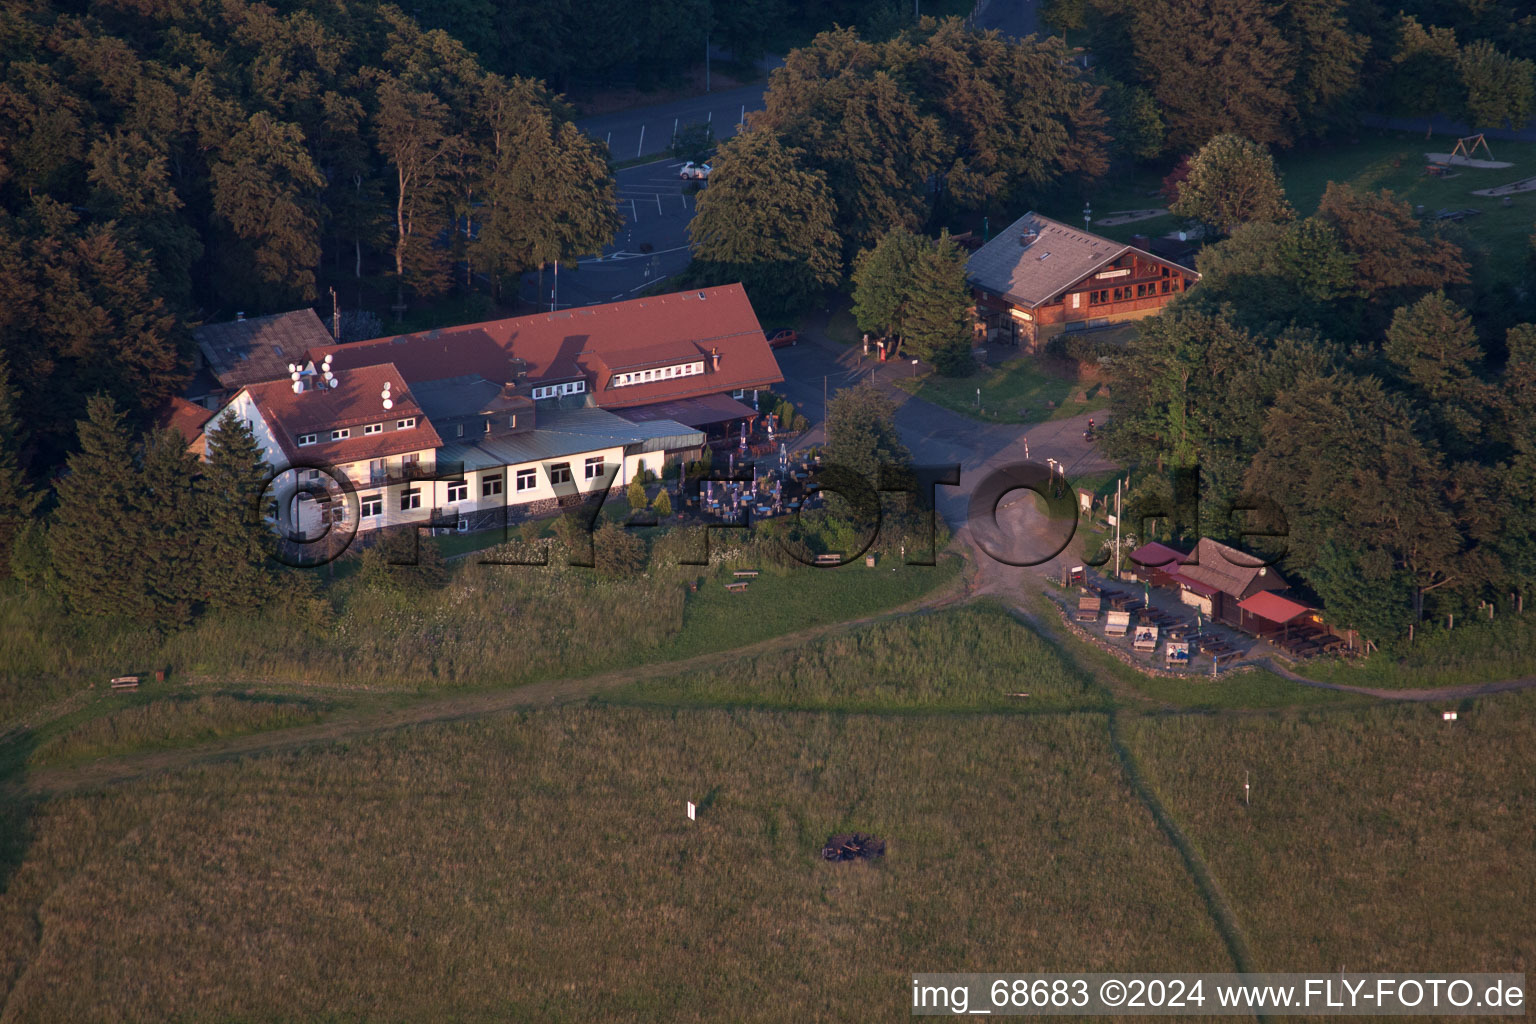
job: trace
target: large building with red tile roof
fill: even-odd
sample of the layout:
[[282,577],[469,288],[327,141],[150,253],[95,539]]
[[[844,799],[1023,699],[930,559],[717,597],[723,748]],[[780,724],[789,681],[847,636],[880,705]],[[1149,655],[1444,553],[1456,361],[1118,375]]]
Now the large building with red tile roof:
[[[743,287],[735,284],[414,333],[340,345],[317,345],[307,355],[316,364],[328,354],[338,370],[392,362],[409,382],[477,375],[493,381],[528,380],[535,401],[585,395],[599,408],[619,410],[726,394],[741,397],[784,380]],[[729,410],[736,418],[749,417],[752,410],[737,406]]]

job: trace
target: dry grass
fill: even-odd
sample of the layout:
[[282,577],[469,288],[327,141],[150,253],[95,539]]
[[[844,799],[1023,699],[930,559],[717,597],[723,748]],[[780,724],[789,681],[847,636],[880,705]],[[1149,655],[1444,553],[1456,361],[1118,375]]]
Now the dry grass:
[[[1229,965],[1191,882],[1116,768],[1102,716],[936,718],[573,708],[394,734],[350,747],[219,765],[43,805],[31,825],[33,840],[0,903],[0,947],[12,982],[5,1012],[16,1019],[123,1020],[855,1020],[904,1015],[911,970],[1224,969]],[[828,834],[857,828],[888,839],[889,855],[877,863],[825,864],[817,853]],[[685,799],[704,805],[697,824],[684,819]]]
[[[1107,707],[1106,697],[1033,631],[1020,625],[1002,606],[989,601],[950,610],[907,617],[836,635],[796,649],[725,662],[715,670],[649,681],[614,696],[614,701],[664,705],[745,706],[810,710],[881,711],[1045,711]],[[1028,698],[1010,697],[1010,693],[1027,692]]]
[[328,706],[314,701],[229,694],[193,695],[189,694],[123,707],[88,719],[40,743],[27,759],[32,766],[53,766],[140,750],[180,746],[206,740],[304,724],[320,720],[327,714]]
[[[1485,699],[1462,709],[1458,722],[1442,722],[1439,707],[1395,706],[1293,717],[1178,717],[1142,719],[1126,726],[1125,736],[1165,805],[1202,853],[1241,921],[1261,970],[1440,971],[1524,971],[1536,964],[1536,931],[1530,926],[1536,884],[1536,746],[1532,743],[1536,693]],[[1252,806],[1243,805],[1243,771],[1252,773]]]

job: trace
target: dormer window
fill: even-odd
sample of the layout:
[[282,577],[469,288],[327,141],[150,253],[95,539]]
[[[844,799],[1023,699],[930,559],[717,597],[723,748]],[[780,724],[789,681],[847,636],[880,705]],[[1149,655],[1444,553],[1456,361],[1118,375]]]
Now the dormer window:
[[412,417],[398,420],[397,423],[397,429],[408,429],[416,427],[416,418]]
[[371,435],[381,433],[383,429],[383,423],[375,423],[373,424],[369,424],[364,427],[364,435]]
[[350,428],[339,428],[331,430],[330,437],[333,441],[348,439],[350,436]]
[[315,432],[298,435],[297,443],[301,446],[317,444],[318,440],[318,436]]

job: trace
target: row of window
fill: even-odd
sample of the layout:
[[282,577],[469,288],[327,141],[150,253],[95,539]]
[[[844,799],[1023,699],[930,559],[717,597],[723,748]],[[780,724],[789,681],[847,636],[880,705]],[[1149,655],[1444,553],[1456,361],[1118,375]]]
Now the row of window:
[[[359,500],[360,514],[364,519],[383,515],[383,494],[363,495]],[[537,471],[532,468],[515,470],[514,482],[515,491],[520,493],[537,488]],[[420,488],[406,488],[399,493],[399,510],[403,512],[419,509],[422,501]],[[446,503],[453,504],[468,500],[469,486],[466,481],[452,481],[446,485]],[[491,498],[503,493],[503,474],[481,477],[482,498]],[[549,467],[548,474],[551,486],[572,482],[570,463],[556,463]],[[584,465],[585,479],[589,480],[601,478],[607,469],[603,457],[587,458]]]
[[535,400],[559,396],[584,393],[586,389],[586,383],[583,379],[578,381],[555,385],[537,387],[533,389],[532,395]]
[[[312,432],[298,435],[297,442],[300,446],[312,445],[318,443],[320,434],[316,432]],[[351,428],[337,428],[329,431],[329,440],[336,441],[348,439],[351,435]],[[364,425],[363,430],[363,435],[371,435],[381,433],[384,426],[382,422]],[[417,421],[415,417],[398,419],[396,429],[401,430],[414,428]]]
[[1134,298],[1143,298],[1177,291],[1176,279],[1163,279],[1165,280],[1108,289],[1089,291],[1089,305],[1095,305],[1126,300]]
[[612,375],[609,382],[609,387],[619,387],[703,373],[703,361]]

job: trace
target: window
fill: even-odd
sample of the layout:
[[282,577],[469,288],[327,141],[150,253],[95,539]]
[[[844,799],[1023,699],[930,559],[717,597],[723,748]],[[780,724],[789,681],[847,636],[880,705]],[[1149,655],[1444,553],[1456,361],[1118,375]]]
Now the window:
[[383,500],[380,494],[363,495],[359,500],[360,508],[360,517],[365,518],[380,517],[383,513]]
[[364,427],[364,435],[371,435],[381,433],[383,429],[383,423],[375,423],[373,424],[369,424]]
[[589,480],[601,478],[605,469],[604,460],[602,457],[586,458],[584,470],[585,474],[585,479]]
[[397,423],[397,429],[408,429],[416,427],[416,418],[412,417],[398,420]]
[[1074,292],[1071,297],[1071,304],[1074,309],[1080,307],[1081,298],[1081,294]]
[[503,479],[502,475],[498,474],[494,476],[482,477],[482,497],[491,497],[499,495],[503,492]]
[[330,437],[332,441],[346,439],[350,437],[350,428],[338,428],[331,431]]
[[492,417],[486,417],[484,421],[484,433],[487,434],[491,433],[492,427]]
[[402,463],[408,468],[413,468],[420,462],[420,453],[410,453],[402,456]]
[[447,503],[455,503],[467,500],[468,494],[468,486],[466,481],[454,481],[447,484]]
[[375,459],[370,461],[369,466],[370,481],[380,481],[384,479],[386,472],[386,463],[384,459]]
[[741,399],[745,397],[745,393],[744,389],[736,389],[733,393],[732,397],[736,399]]
[[315,433],[307,433],[299,435],[297,443],[302,446],[316,444],[319,436]]
[[462,438],[464,435],[464,425],[461,423],[456,426],[456,436]]
[[536,481],[536,471],[532,469],[524,469],[516,471],[515,482],[515,487],[516,491],[520,492],[533,489],[537,486]]
[[421,494],[419,489],[415,488],[409,488],[404,490],[400,494],[400,510],[403,512],[421,508]]
[[1166,294],[1170,293],[1170,281],[1165,279],[1161,283],[1161,293]]
[[515,414],[513,414],[508,417],[508,429],[515,429],[517,425],[517,418]]
[[550,466],[548,470],[549,479],[551,485],[569,483],[573,480],[569,463],[558,463]]

